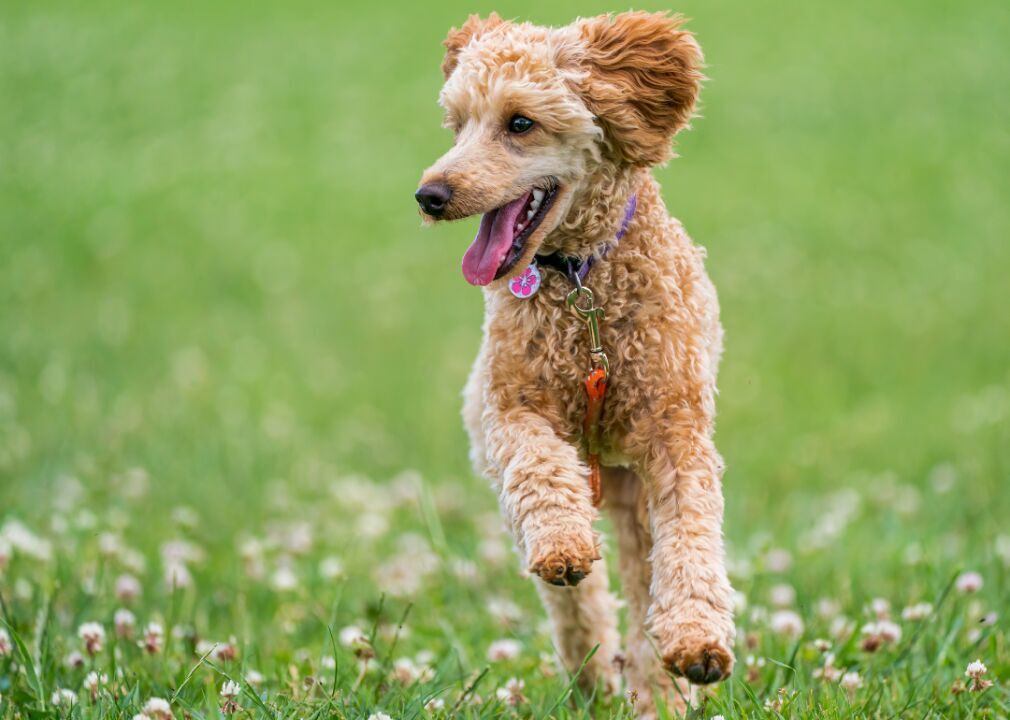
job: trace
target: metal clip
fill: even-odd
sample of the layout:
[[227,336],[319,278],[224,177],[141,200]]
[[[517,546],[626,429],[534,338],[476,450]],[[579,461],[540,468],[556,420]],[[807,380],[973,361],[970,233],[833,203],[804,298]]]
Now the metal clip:
[[[586,322],[590,336],[590,356],[593,366],[603,367],[605,379],[609,379],[609,361],[603,349],[600,336],[599,321],[604,318],[604,309],[594,305],[594,298],[591,289],[580,284],[567,295],[566,303],[577,315]],[[585,298],[585,304],[580,307],[579,302],[580,297]]]

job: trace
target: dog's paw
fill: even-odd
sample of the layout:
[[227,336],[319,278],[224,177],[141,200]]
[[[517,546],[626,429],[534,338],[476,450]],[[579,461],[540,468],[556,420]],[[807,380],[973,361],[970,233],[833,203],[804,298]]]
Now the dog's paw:
[[569,529],[544,532],[536,541],[530,544],[528,556],[528,569],[531,574],[538,575],[547,583],[558,586],[575,586],[591,572],[593,562],[600,559],[599,549],[594,532],[591,528],[582,532],[573,531]]
[[664,644],[663,661],[666,668],[675,675],[685,677],[692,683],[700,685],[718,682],[729,676],[732,671],[734,663],[733,653],[724,643],[711,633],[706,633],[703,627],[698,625],[683,625],[673,629],[673,636]]

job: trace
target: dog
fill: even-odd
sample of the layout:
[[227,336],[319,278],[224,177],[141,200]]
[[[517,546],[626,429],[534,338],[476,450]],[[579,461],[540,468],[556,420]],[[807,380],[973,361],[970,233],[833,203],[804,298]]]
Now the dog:
[[[673,158],[673,138],[692,118],[703,78],[700,46],[676,15],[629,12],[578,20],[560,29],[474,16],[448,34],[441,68],[445,79],[439,100],[456,141],[451,149],[424,172],[415,196],[425,223],[482,215],[479,229],[461,264],[466,281],[483,288],[486,313],[481,346],[464,391],[464,415],[474,469],[492,482],[516,544],[551,619],[557,652],[569,672],[576,672],[596,647],[578,680],[586,687],[618,691],[622,669],[640,717],[654,716],[656,697],[683,711],[687,686],[718,682],[732,673],[735,631],[723,539],[722,461],[713,442],[717,369],[723,345],[717,294],[704,268],[705,250],[693,244],[678,221],[669,216],[650,168]],[[619,574],[627,604],[627,632],[621,652],[616,609],[595,529],[598,505],[610,514],[620,555]]]

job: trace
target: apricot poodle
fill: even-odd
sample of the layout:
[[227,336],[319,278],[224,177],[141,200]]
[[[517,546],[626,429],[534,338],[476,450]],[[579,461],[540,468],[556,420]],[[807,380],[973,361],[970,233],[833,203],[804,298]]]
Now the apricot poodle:
[[[732,672],[735,631],[723,547],[722,461],[713,442],[717,369],[723,343],[717,296],[704,268],[705,254],[668,213],[650,168],[673,157],[672,139],[692,118],[701,82],[702,54],[693,36],[669,15],[631,12],[579,20],[559,29],[473,16],[447,36],[440,101],[455,145],[424,173],[416,197],[426,221],[459,219],[483,213],[479,229],[461,264],[466,281],[483,288],[486,312],[483,341],[464,392],[464,414],[475,469],[493,482],[508,524],[551,618],[557,651],[569,671],[576,671],[593,648],[599,646],[580,678],[583,685],[617,691],[622,669],[639,715],[654,716],[656,696],[683,711],[686,686],[717,682]],[[619,574],[627,602],[627,633],[621,650],[616,609],[594,524],[600,507],[611,515],[620,556]]]

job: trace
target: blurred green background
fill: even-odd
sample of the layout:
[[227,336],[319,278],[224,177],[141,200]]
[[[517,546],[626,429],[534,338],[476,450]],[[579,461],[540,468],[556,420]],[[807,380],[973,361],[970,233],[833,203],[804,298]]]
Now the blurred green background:
[[[479,340],[482,300],[462,279],[458,264],[477,221],[422,230],[411,195],[421,171],[451,144],[437,105],[442,38],[472,11],[553,24],[622,7],[596,1],[539,3],[1,3],[0,31],[0,515],[41,516],[67,473],[101,496],[119,492],[108,479],[137,464],[151,474],[150,529],[170,523],[165,509],[184,502],[208,517],[207,543],[266,521],[275,509],[271,482],[294,486],[317,473],[359,473],[381,481],[412,467],[433,485],[462,481],[475,507],[494,509],[492,494],[469,471],[458,396]],[[799,542],[826,493],[846,486],[887,499],[906,486],[925,489],[936,468],[956,467],[956,493],[945,499],[927,498],[927,520],[886,513],[852,530],[866,555],[896,556],[910,539],[971,549],[1006,525],[1010,471],[1010,131],[1010,4],[1003,2],[685,2],[672,8],[689,16],[709,62],[702,117],[679,140],[680,159],[657,171],[669,208],[709,252],[708,268],[719,289],[727,335],[716,438],[727,461],[727,533],[737,547],[766,532],[778,542]],[[842,554],[810,572],[847,573],[855,560]],[[860,571],[870,579],[888,566],[871,563]],[[929,537],[917,537],[919,523],[933,522]],[[349,521],[334,508],[332,523]]]

